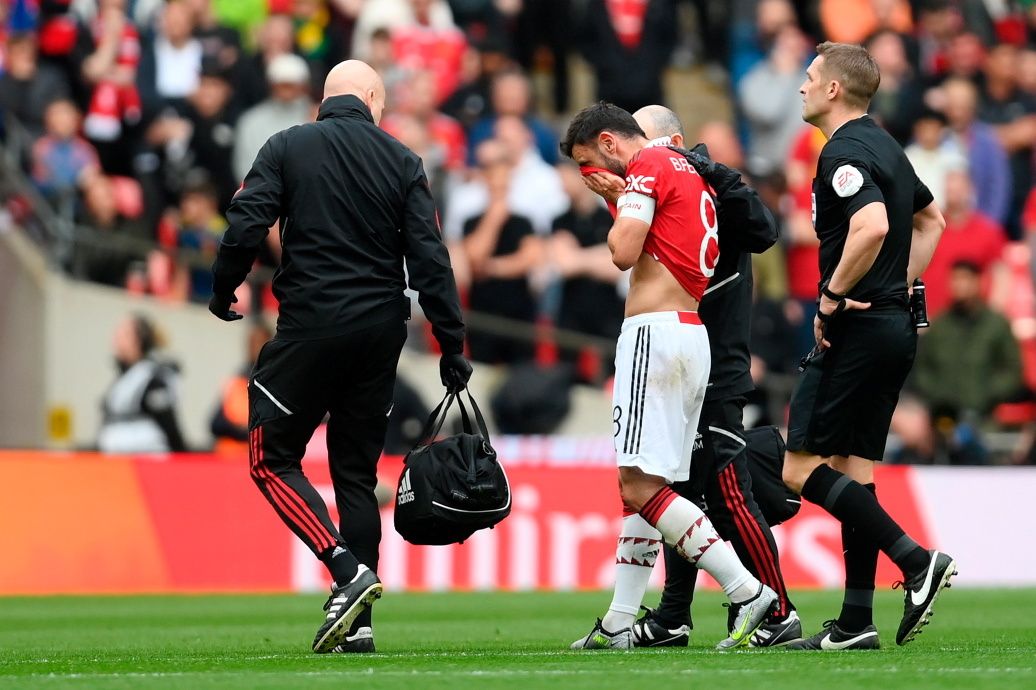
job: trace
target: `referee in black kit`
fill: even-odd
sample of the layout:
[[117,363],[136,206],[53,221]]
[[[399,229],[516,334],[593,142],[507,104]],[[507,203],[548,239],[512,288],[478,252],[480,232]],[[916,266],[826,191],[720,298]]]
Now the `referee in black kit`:
[[[221,242],[214,266],[214,292],[209,311],[228,322],[242,317],[230,309],[236,288],[243,282],[270,227],[279,219],[283,255],[272,285],[280,306],[276,337],[262,349],[249,382],[250,465],[252,478],[286,524],[326,565],[335,583],[325,608],[328,614],[313,643],[314,652],[374,651],[369,609],[383,588],[376,575],[381,523],[375,494],[377,463],[383,448],[396,370],[410,315],[403,262],[443,353],[440,367],[443,384],[452,390],[464,387],[473,370],[462,354],[464,329],[454,277],[420,157],[378,128],[386,92],[380,76],[366,63],[351,60],[339,64],[328,73],[317,121],[281,131],[265,142],[228,211],[229,226]],[[327,446],[340,523],[336,528],[320,495],[303,474],[301,463],[309,439],[328,413]]]
[[913,639],[930,617],[936,597],[956,571],[955,561],[946,554],[919,546],[880,506],[874,490],[874,462],[882,460],[891,418],[915,356],[917,337],[909,306],[908,286],[927,267],[945,224],[929,190],[920,182],[898,143],[865,113],[881,79],[876,62],[861,46],[826,42],[819,45],[802,87],[804,120],[822,131],[829,140],[822,150],[813,186],[814,226],[820,242],[821,293],[815,323],[816,348],[804,360],[805,367],[791,401],[784,479],[788,486],[841,521],[847,587],[840,615],[814,636],[788,646],[799,649],[872,649],[880,646],[871,613],[878,549],[884,552],[902,571],[906,605],[895,641],[901,645]]

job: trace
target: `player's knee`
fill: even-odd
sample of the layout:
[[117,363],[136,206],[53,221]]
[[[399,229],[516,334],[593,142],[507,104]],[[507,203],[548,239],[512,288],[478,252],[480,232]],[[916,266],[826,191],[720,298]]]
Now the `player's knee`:
[[619,477],[620,493],[623,503],[632,510],[639,512],[657,491],[665,486],[665,482],[661,478],[647,475],[637,468],[625,467],[620,468]]
[[788,455],[786,455],[782,471],[782,479],[787,487],[797,494],[801,494],[803,485],[808,477],[811,470],[801,462]]
[[636,485],[620,481],[620,494],[625,510],[631,512],[635,513],[640,511],[647,499],[642,496],[642,493]]

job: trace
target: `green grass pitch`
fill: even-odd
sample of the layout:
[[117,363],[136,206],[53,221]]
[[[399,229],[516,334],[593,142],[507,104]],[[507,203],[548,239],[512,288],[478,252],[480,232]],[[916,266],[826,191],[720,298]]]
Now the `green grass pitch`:
[[[569,652],[567,643],[585,633],[608,604],[608,593],[516,594],[389,594],[375,606],[377,655],[315,655],[307,651],[322,614],[317,596],[225,596],[0,598],[0,688],[223,688],[343,688],[428,690],[465,688],[508,689],[702,688],[793,689],[878,688],[883,690],[1036,688],[1036,590],[981,591],[952,588],[939,600],[932,625],[913,643],[901,649],[893,642],[901,604],[899,593],[883,592],[878,595],[876,615],[884,649],[872,653],[753,651],[717,653],[710,648],[722,635],[725,612],[716,593],[700,594],[695,605],[695,629],[690,648],[626,652]],[[794,597],[810,633],[836,612],[841,597],[833,592],[800,592]]]

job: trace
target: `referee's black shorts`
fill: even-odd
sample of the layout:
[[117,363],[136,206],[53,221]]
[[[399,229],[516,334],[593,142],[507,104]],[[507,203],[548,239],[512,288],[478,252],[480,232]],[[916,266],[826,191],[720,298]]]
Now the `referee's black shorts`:
[[915,358],[917,337],[909,311],[887,309],[880,311],[845,312],[829,323],[826,335],[832,346],[810,362],[800,378],[791,400],[789,420],[787,450],[823,456],[856,456],[875,461],[883,459],[888,432],[900,392]]

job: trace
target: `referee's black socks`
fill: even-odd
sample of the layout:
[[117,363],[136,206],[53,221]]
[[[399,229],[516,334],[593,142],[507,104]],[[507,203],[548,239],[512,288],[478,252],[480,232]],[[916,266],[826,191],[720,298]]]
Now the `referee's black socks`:
[[[843,523],[841,529],[845,571],[845,587],[843,603],[838,619],[838,624],[841,629],[848,632],[858,632],[873,624],[873,597],[874,593],[877,561],[879,550],[875,544],[861,535],[853,528]],[[863,487],[873,494],[877,493],[875,484],[869,483]]]
[[822,463],[809,476],[802,488],[802,497],[822,507],[846,526],[852,528],[861,540],[866,540],[879,548],[903,571],[905,577],[911,576],[924,569],[930,560],[928,552],[911,539],[880,505],[875,495],[858,482]]

